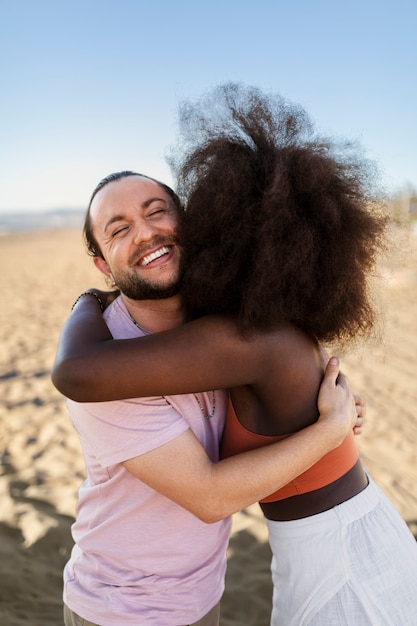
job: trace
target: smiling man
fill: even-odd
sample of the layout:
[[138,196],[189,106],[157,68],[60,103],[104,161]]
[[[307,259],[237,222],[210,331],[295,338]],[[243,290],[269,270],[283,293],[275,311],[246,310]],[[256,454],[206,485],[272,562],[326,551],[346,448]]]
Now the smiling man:
[[[81,440],[87,468],[87,479],[80,488],[76,522],[73,527],[74,549],[64,573],[64,613],[66,626],[81,623],[106,625],[135,624],[169,625],[195,624],[209,626],[218,624],[219,602],[224,586],[225,554],[230,528],[229,518],[209,525],[171,499],[183,504],[181,493],[193,494],[192,481],[188,481],[185,461],[188,445],[197,446],[198,454],[207,455],[197,439],[203,440],[211,461],[218,461],[218,448],[225,415],[225,392],[217,391],[188,396],[154,397],[122,402],[82,404],[68,401],[70,415]],[[181,250],[178,244],[176,230],[182,210],[178,197],[169,187],[145,176],[126,171],[109,175],[98,184],[91,197],[84,225],[84,240],[96,266],[122,293],[103,313],[114,338],[128,338],[176,327],[186,321],[178,290],[181,273]],[[201,419],[200,405],[212,418],[208,420]],[[173,468],[181,459],[182,476]],[[174,487],[166,477],[166,470],[176,482]],[[176,463],[169,459],[173,452],[178,454]]]
[[[130,172],[120,172],[107,177],[100,182],[91,198],[84,228],[85,240],[96,265],[120,290],[129,313],[134,317],[134,309],[143,308],[143,300],[166,300],[177,295],[181,270],[181,257],[176,234],[177,223],[182,210],[178,197],[169,187],[142,175],[136,175]],[[182,317],[180,300],[177,298],[169,301],[169,309],[174,310]],[[182,321],[175,316],[175,322]]]
[[[296,477],[342,441],[353,425],[356,415],[353,398],[336,362],[328,366],[322,386],[325,409],[317,422],[282,441],[219,461],[219,444],[224,425],[227,401],[226,392],[220,390],[117,401],[84,403],[67,400],[70,416],[81,440],[88,476],[80,487],[76,521],[72,529],[75,545],[64,572],[64,613],[66,626],[111,626],[147,624],[154,626],[219,626],[219,603],[223,590],[231,514],[259,500]],[[104,311],[104,318],[114,339],[142,337],[154,332],[174,330],[186,321],[179,291],[182,252],[176,233],[182,210],[179,200],[172,190],[159,182],[134,172],[120,172],[103,179],[93,192],[85,220],[84,237],[95,264],[122,292]],[[161,374],[166,356],[152,349],[147,357],[148,368]],[[240,341],[243,362],[256,361],[251,342]],[[73,342],[64,333],[58,352]],[[81,300],[96,304],[94,296]],[[100,359],[93,366],[99,376]],[[142,376],[140,369],[131,376]]]

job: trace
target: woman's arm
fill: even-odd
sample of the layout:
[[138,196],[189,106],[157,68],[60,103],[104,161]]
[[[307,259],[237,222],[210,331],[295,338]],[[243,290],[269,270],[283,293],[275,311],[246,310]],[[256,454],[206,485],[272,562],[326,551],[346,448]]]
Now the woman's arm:
[[[63,328],[52,373],[52,380],[61,393],[76,401],[85,402],[115,400],[133,397],[187,393],[222,388],[230,388],[241,384],[256,383],[256,376],[264,376],[264,343],[269,341],[268,337],[257,337],[256,341],[243,340],[232,321],[222,318],[206,318],[186,325],[173,331],[129,340],[114,340],[102,316],[100,300],[92,296],[79,299]],[[355,395],[357,419],[354,429],[355,434],[361,434],[366,414],[365,401],[359,396]],[[282,332],[279,344],[282,349],[282,362],[288,367],[290,359],[297,359],[293,347],[287,343],[288,334]],[[109,294],[111,302],[118,292],[107,294],[100,291],[99,298],[105,301]]]
[[[244,339],[231,319],[218,316],[199,319],[172,330],[127,340],[114,340],[101,314],[99,303],[95,297],[83,297],[77,304],[63,327],[52,372],[53,383],[64,395],[76,401],[86,402],[115,400],[133,397],[188,393],[255,383],[265,370],[266,355],[270,353],[267,336],[259,335],[252,339]],[[285,341],[285,331],[282,331],[282,358],[288,359],[288,346]]]

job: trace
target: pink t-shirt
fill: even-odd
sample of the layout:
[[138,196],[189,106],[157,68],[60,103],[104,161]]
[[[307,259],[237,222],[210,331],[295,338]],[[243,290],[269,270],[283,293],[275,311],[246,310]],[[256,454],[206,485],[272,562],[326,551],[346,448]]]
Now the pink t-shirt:
[[[142,398],[123,401],[96,403],[76,403],[68,400],[70,416],[81,440],[86,464],[87,478],[80,487],[76,521],[72,528],[75,545],[64,572],[64,601],[75,613],[101,626],[139,625],[172,626],[192,623],[204,616],[219,600],[223,592],[227,545],[230,529],[230,518],[214,524],[205,524],[192,514],[132,476],[120,463],[160,446],[191,428],[214,462],[219,459],[219,443],[224,424],[227,403],[225,391],[216,391],[216,411],[212,419],[205,419],[194,395]],[[131,321],[122,300],[118,298],[105,312],[105,318],[114,338],[128,338],[143,334]],[[210,414],[210,394],[199,394],[200,400]]]

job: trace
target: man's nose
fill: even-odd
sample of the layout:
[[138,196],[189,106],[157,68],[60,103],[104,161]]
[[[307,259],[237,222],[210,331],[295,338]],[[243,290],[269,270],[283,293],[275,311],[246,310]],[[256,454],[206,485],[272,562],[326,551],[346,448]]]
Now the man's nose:
[[134,241],[135,245],[139,245],[144,242],[148,242],[152,240],[156,235],[158,230],[155,224],[147,220],[142,218],[137,220],[135,224],[134,231]]

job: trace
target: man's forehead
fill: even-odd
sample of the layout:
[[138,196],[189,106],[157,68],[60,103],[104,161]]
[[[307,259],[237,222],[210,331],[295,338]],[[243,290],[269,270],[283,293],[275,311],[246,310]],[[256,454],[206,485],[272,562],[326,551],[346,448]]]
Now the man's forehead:
[[92,202],[91,207],[91,214],[99,215],[105,212],[119,211],[123,208],[137,207],[151,199],[160,199],[171,203],[172,199],[162,186],[156,182],[145,177],[137,175],[124,177],[108,183],[97,193]]
[[165,198],[165,197],[169,198],[169,194],[157,182],[142,176],[136,175],[132,175],[109,182],[97,193],[96,198],[103,197],[103,196],[118,197],[130,192],[140,195],[149,191],[155,192]]

